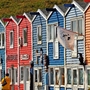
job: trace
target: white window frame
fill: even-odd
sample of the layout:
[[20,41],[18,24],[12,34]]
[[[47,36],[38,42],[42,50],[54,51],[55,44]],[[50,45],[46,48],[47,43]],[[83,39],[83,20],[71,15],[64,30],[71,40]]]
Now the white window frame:
[[[42,27],[43,26],[39,25],[37,27],[37,44],[41,44],[42,42]],[[41,36],[41,41],[39,41],[38,35],[39,31],[38,33],[38,28],[39,28]]]
[[[14,80],[15,84],[18,84],[18,74],[16,78],[16,71],[17,70],[17,74],[18,73],[18,72],[18,68],[14,68],[14,78],[15,76]],[[17,83],[16,80],[16,79],[17,79]]]
[[[25,66],[20,66],[20,83],[24,83],[24,67]],[[21,80],[21,68],[23,67],[23,80]]]
[[[56,31],[58,29],[55,29],[55,32],[54,30],[54,26],[55,28],[58,26],[58,22],[54,22],[56,23],[52,23],[48,24],[48,42],[52,42],[56,40],[57,40],[56,35]],[[53,28],[52,32],[49,31],[49,26],[53,26]],[[50,33],[52,33],[52,39],[50,39],[49,35],[50,37]]]
[[[85,77],[84,74],[84,70],[83,65],[82,67],[78,67],[78,88],[84,88],[84,84],[85,80],[84,81]],[[83,85],[79,85],[79,69],[83,69]]]
[[[39,75],[40,77],[39,72],[40,68],[41,70],[42,71],[42,68],[40,67],[36,68],[34,68],[34,79],[35,79],[35,70],[37,70],[37,82],[35,82],[35,80],[34,81],[35,85],[40,86],[42,86],[42,82],[39,82],[39,77],[40,79]],[[41,75],[42,73],[41,71]]]
[[[78,21],[78,20],[82,20],[82,34],[84,34],[84,26],[83,28],[84,24],[84,20],[82,16],[78,16],[80,17],[73,17],[73,19],[71,19],[71,31],[72,29],[72,21],[76,21],[77,30],[78,30],[78,23],[77,25]],[[84,39],[84,36],[78,36],[78,40]],[[79,31],[77,31],[77,32],[78,32]]]
[[[4,48],[5,46],[5,33],[3,31],[1,34],[0,32],[1,38],[1,44],[0,48]],[[2,42],[2,36],[4,33],[4,45],[2,45],[3,40]]]
[[[14,46],[14,31],[12,31],[14,30],[10,31],[10,48],[13,48]],[[11,43],[11,32],[12,34],[12,46]]]
[[[28,39],[28,29],[27,28],[23,28],[23,46],[27,46]],[[26,37],[27,36],[26,40],[27,38],[27,42],[25,43],[24,35],[24,31],[26,31],[27,33]]]

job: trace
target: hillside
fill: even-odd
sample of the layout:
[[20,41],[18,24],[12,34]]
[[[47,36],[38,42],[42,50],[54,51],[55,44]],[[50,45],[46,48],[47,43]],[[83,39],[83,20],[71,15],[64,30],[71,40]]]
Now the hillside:
[[69,3],[73,1],[71,0],[0,0],[0,19],[3,18],[4,18],[17,15],[19,14],[23,14],[25,12],[37,11],[38,8],[42,9],[48,7],[49,7],[49,8],[54,6],[55,4],[60,5],[60,4]]

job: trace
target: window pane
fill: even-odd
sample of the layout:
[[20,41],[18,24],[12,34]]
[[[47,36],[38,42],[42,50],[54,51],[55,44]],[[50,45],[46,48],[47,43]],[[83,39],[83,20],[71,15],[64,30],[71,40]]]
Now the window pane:
[[59,85],[59,70],[55,70],[55,84],[58,85]]
[[13,45],[13,32],[10,32],[10,45]]
[[90,85],[90,70],[87,70],[87,75],[88,85]]
[[67,84],[71,84],[71,69],[67,69]]
[[35,70],[35,82],[37,82],[37,70]]
[[61,85],[64,85],[65,81],[64,82],[65,78],[64,73],[64,68],[61,68]]
[[1,33],[0,35],[0,47],[1,45]]
[[52,67],[50,70],[50,80],[51,84],[54,84],[54,72]]
[[18,72],[16,68],[15,70],[15,82],[17,82],[18,78]]
[[42,82],[42,73],[40,68],[39,71],[39,82]]
[[81,35],[82,33],[82,20],[78,20],[78,31]]
[[83,85],[83,69],[79,69],[79,85]]
[[4,33],[2,33],[2,46],[4,46]]
[[72,30],[73,32],[77,32],[77,28],[76,21],[72,21]]
[[73,84],[76,85],[77,83],[77,70],[73,70]]
[[23,67],[21,67],[21,82],[23,80],[23,76],[24,72],[23,71]]
[[53,38],[53,26],[51,25],[48,26],[49,33],[48,37],[49,35],[49,40],[52,40]]
[[29,81],[29,68],[26,68],[26,80]]
[[27,43],[27,29],[24,29],[24,43]]
[[41,41],[42,37],[41,36],[41,27],[42,26],[38,27],[38,41]]

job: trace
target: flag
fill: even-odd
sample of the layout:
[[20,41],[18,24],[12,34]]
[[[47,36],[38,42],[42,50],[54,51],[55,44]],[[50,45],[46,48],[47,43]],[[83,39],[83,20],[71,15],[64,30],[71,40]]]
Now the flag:
[[74,49],[74,41],[76,33],[73,32],[65,29],[58,26],[57,29],[57,34],[58,40],[62,46],[66,48],[67,49],[75,50]]

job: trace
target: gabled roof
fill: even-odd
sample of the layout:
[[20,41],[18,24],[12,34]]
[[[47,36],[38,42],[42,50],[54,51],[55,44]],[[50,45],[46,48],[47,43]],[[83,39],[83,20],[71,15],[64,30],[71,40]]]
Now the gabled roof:
[[90,3],[89,2],[84,11],[84,14],[89,7],[90,7]]
[[20,19],[18,19],[14,16],[12,16],[13,20],[15,20],[16,23],[18,23]]
[[[76,8],[77,6],[81,11],[82,12],[84,13],[84,11],[86,7],[88,4],[88,3],[81,1],[72,0],[74,1],[70,4],[74,4]],[[68,8],[68,9],[65,14],[66,15],[67,15],[68,11],[72,8]]]
[[33,19],[34,15],[31,15],[30,12],[25,12],[25,13],[29,18],[31,21]]
[[[54,5],[54,7],[52,8],[54,8],[63,16],[64,16],[66,11],[67,11],[68,8],[64,7],[64,5]],[[54,12],[52,11],[51,11],[48,16],[49,19],[50,15]]]
[[[48,17],[49,12],[47,12],[44,8],[43,10],[39,9],[36,11],[39,12],[40,15],[43,16],[44,19],[47,20],[47,15]],[[34,20],[37,15],[34,15],[34,18],[32,20],[33,22]]]

